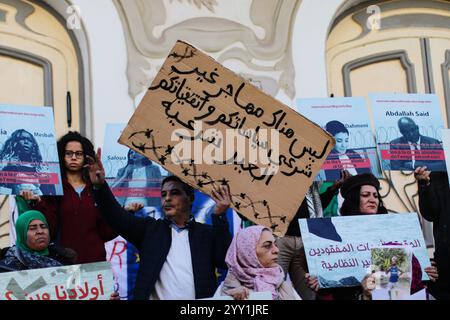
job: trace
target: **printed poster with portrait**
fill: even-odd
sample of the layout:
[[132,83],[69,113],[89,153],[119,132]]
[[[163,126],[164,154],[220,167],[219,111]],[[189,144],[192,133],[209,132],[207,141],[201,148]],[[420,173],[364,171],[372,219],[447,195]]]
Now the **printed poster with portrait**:
[[169,173],[156,163],[127,147],[120,144],[117,141],[126,125],[124,124],[107,124],[105,133],[104,146],[102,154],[102,161],[105,169],[106,179],[114,195],[122,206],[125,207],[131,203],[140,203],[145,207],[160,207],[160,188],[162,179]]
[[377,144],[383,170],[400,171],[411,171],[418,167],[426,166],[430,171],[446,171],[445,158],[442,143],[442,131],[444,127],[442,114],[438,98],[435,94],[370,94],[370,97],[376,130]]
[[334,137],[336,144],[328,156],[317,176],[315,180],[322,181],[335,181],[339,179],[342,170],[347,170],[352,175],[372,172],[376,177],[381,177],[381,171],[377,157],[376,146],[373,132],[371,128],[367,106],[364,98],[356,97],[349,97],[347,98],[329,98],[297,99],[296,102],[297,111],[306,117],[315,122]]
[[371,250],[371,257],[372,265],[371,269],[372,275],[375,281],[375,290],[377,290],[377,297],[384,296],[384,300],[405,300],[410,298],[411,294],[411,286],[413,270],[412,261],[412,254],[410,249],[406,247],[398,247],[394,246],[390,247],[373,248]]
[[429,280],[428,275],[424,272],[425,268],[431,266],[425,242],[417,213],[402,213],[398,214],[363,215],[357,216],[343,216],[328,218],[299,219],[299,223],[305,250],[309,273],[318,277],[320,288],[348,287],[359,286],[365,275],[371,272],[371,250],[375,248],[393,246],[402,246],[410,249],[419,262],[422,272],[422,280]]
[[22,106],[12,105],[0,105],[0,194],[7,195],[17,195],[23,190],[30,190],[37,195],[62,195],[63,193],[55,133],[53,111],[51,107]]
[[[118,143],[118,139],[126,126],[126,123],[106,124],[104,142],[102,152],[102,162],[104,166],[107,181],[119,203],[125,207],[133,202],[141,203],[145,206],[134,214],[137,216],[159,219],[163,217],[161,205],[160,191],[161,181],[170,174],[161,166],[129,148]],[[111,262],[113,270],[115,290],[119,291],[120,299],[132,299],[134,285],[139,265],[139,252],[132,244],[120,236],[104,244],[107,252],[107,260]],[[195,197],[192,210],[193,216],[197,222],[211,224],[212,220],[211,216],[215,207],[215,202],[208,196],[195,189]],[[233,210],[229,208],[227,215],[231,234],[239,229],[241,220]]]

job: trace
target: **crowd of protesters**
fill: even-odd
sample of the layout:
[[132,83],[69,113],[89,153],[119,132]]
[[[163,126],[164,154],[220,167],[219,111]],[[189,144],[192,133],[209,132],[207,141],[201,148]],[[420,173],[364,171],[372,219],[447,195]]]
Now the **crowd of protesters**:
[[[331,199],[340,193],[344,199],[339,215],[366,215],[387,213],[380,196],[380,183],[376,177],[368,173],[352,175],[343,170],[339,179],[320,196],[316,185],[312,185],[284,237],[276,237],[269,228],[256,225],[241,229],[232,237],[225,214],[231,203],[230,189],[224,185],[212,191],[211,198],[216,202],[211,225],[196,222],[192,212],[195,190],[176,176],[168,176],[161,182],[161,206],[164,216],[160,219],[136,216],[117,201],[106,182],[100,149],[95,153],[93,143],[76,132],[69,132],[58,140],[58,149],[64,192],[64,196],[44,195],[28,190],[21,190],[19,198],[24,203],[15,226],[17,236],[16,245],[1,251],[0,272],[6,272],[106,261],[105,243],[119,235],[131,243],[139,250],[140,259],[133,299],[150,300],[198,299],[226,295],[238,300],[247,299],[252,292],[270,292],[273,299],[286,300],[346,300],[371,299],[373,279],[369,276],[365,277],[360,286],[345,288],[321,289],[316,275],[309,274],[297,219],[321,216],[318,212],[330,203]],[[411,294],[425,287],[435,299],[448,299],[450,295],[450,199],[450,191],[446,173],[428,171],[426,167],[420,167],[415,170],[419,191],[420,214],[426,219],[433,222],[435,246],[433,266],[424,269],[431,281],[421,282],[421,266],[414,256]],[[218,283],[216,272],[217,268],[229,270],[222,284]],[[307,200],[312,200],[313,206],[307,206]],[[117,294],[113,294],[110,299],[118,299]]]

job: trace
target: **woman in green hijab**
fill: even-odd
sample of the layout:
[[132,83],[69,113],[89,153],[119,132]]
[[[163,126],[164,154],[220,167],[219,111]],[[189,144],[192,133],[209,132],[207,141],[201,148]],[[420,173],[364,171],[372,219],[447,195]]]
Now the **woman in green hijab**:
[[52,244],[50,244],[50,237],[48,225],[46,218],[41,212],[35,210],[31,210],[25,212],[19,216],[15,225],[17,238],[15,246],[3,249],[1,254],[2,258],[0,261],[0,272],[17,271],[22,270],[42,268],[73,264],[75,260],[76,256],[75,252],[70,249],[57,248]]

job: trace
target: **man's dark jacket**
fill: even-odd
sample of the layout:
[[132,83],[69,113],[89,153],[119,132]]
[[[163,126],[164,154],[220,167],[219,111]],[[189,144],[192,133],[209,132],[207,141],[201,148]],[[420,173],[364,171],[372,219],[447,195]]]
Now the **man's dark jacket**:
[[[94,191],[95,200],[105,218],[116,231],[139,250],[140,258],[140,264],[134,290],[134,299],[141,300],[148,300],[154,289],[162,268],[165,262],[171,246],[171,229],[170,222],[166,219],[156,220],[150,217],[137,217],[123,209],[115,199],[106,182],[102,187]],[[188,224],[189,235],[196,299],[212,297],[217,287],[216,268],[226,269],[225,256],[231,241],[231,237],[225,215],[219,216],[212,214],[213,225],[206,225],[193,221]]]
[[450,192],[447,172],[431,172],[430,176],[431,182],[429,186],[419,184],[419,206],[421,215],[427,220],[433,223],[433,231],[435,243],[435,251],[434,256],[438,270],[439,277],[436,283],[436,292],[433,292],[438,299],[450,299]]

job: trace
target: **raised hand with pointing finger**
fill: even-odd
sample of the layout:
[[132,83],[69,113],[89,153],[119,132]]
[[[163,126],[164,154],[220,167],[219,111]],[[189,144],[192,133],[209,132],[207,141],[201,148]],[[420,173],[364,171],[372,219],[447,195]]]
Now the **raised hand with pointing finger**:
[[90,179],[94,187],[98,188],[102,186],[105,182],[105,171],[103,165],[101,161],[101,148],[98,148],[95,157],[95,159],[90,156],[86,156],[87,158],[87,163],[84,167],[88,169]]

